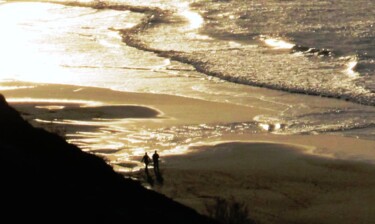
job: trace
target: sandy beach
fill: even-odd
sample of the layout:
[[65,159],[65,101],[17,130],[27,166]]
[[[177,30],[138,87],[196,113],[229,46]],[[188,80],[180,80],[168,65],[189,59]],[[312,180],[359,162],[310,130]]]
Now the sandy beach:
[[[235,201],[248,207],[248,216],[258,224],[364,224],[375,223],[375,51],[373,22],[369,17],[374,10],[370,0],[358,1],[340,0],[334,4],[328,1],[271,1],[251,0],[219,1],[187,0],[117,1],[97,0],[17,2],[0,0],[1,36],[0,94],[16,111],[16,123],[25,120],[32,125],[24,124],[20,130],[47,131],[57,134],[66,147],[75,148],[83,157],[87,155],[96,159],[121,180],[134,180],[140,189],[165,198],[171,203],[178,202],[200,217],[196,212],[207,215],[217,199]],[[65,151],[57,145],[43,144],[43,134],[39,140],[17,130],[6,133],[17,126],[7,121],[8,111],[4,109],[2,144],[5,161],[21,175],[34,171],[16,164],[26,162],[60,182],[58,173],[64,174],[70,162],[55,163],[61,157],[45,158],[51,148]],[[141,159],[146,152],[150,155],[156,151],[160,154],[160,174],[151,170],[146,173]],[[120,207],[128,202],[126,197],[119,199],[109,186],[102,191],[102,205],[114,203]],[[84,184],[78,190],[91,195],[97,189],[84,181],[85,173],[75,177]],[[38,149],[39,143],[43,149],[37,157],[41,166],[30,161],[28,147]],[[72,158],[78,166],[89,171],[92,183],[96,183],[97,171]],[[114,209],[102,210],[98,207],[94,211],[83,205],[87,211],[105,216],[116,213]],[[22,188],[35,178],[32,173],[18,183],[6,181]],[[70,184],[70,174],[65,182],[75,192],[76,187]],[[26,154],[19,154],[10,145],[14,145]],[[106,186],[106,175],[102,176],[101,185]],[[130,204],[126,212],[138,210]],[[164,215],[171,211],[168,207],[162,207]],[[56,184],[59,189],[69,195],[62,185]],[[41,176],[39,184],[50,180]],[[158,207],[157,201],[150,199],[153,206]],[[43,194],[44,188],[34,187]],[[135,203],[142,205],[136,198],[133,194]],[[76,174],[73,168],[67,173]],[[64,199],[63,194],[54,194]]]
[[165,157],[162,170],[164,179],[164,185],[155,185],[156,190],[178,201],[196,209],[203,214],[207,214],[206,205],[213,204],[216,198],[230,199],[247,204],[249,211],[249,216],[261,223],[370,223],[374,220],[375,182],[374,176],[375,172],[374,166],[358,162],[352,162],[345,160],[329,159],[303,154],[310,148],[277,143],[251,142],[228,142],[220,144],[194,147],[190,154],[182,156]]
[[[100,149],[88,151],[106,157],[115,168],[126,176],[134,177],[144,182],[145,186],[193,208],[202,214],[206,214],[206,206],[217,198],[232,199],[246,204],[249,209],[249,216],[260,223],[371,223],[375,218],[375,178],[375,168],[372,164],[375,159],[375,142],[331,134],[307,135],[277,135],[267,132],[239,134],[229,132],[212,139],[202,139],[198,142],[193,142],[183,150],[175,152],[161,151],[161,169],[164,182],[160,184],[152,172],[150,177],[154,184],[150,185],[142,169],[122,170],[121,167],[143,167],[139,160],[144,151],[140,148],[121,162],[111,161],[116,153],[128,149]],[[250,121],[257,115],[272,112],[254,108],[167,95],[119,92],[106,89],[59,85],[34,85],[32,91],[25,89],[2,91],[11,104],[22,113],[25,118],[35,125],[44,127],[49,120],[53,127],[64,127],[64,133],[69,141],[69,134],[80,132],[94,132],[104,127],[123,126],[135,127],[140,130],[172,127],[197,124],[220,124],[228,122],[243,122]],[[153,142],[148,151],[153,152]],[[104,134],[98,134],[98,139]]]

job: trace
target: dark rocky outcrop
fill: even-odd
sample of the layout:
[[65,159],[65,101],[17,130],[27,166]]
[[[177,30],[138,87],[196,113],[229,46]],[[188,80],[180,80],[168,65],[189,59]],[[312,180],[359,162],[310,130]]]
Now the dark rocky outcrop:
[[23,119],[17,111],[8,105],[4,97],[0,94],[0,152],[1,176],[0,191],[1,215],[2,223],[62,223],[164,223],[176,224],[181,223],[197,224],[202,223],[216,223],[212,220],[199,214],[193,210],[158,193],[144,188],[136,181],[128,179],[117,173],[102,159],[94,155],[82,151],[74,145],[68,143],[58,135],[50,133],[42,129],[33,127]]

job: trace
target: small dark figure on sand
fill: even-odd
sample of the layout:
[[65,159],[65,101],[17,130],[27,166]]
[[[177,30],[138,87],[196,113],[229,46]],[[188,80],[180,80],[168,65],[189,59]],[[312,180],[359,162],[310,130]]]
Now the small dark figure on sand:
[[156,150],[155,151],[152,157],[153,161],[154,171],[155,173],[159,173],[159,155]]
[[142,158],[141,162],[144,162],[145,165],[145,169],[147,173],[148,171],[148,164],[150,163],[151,159],[148,155],[146,151],[145,154]]

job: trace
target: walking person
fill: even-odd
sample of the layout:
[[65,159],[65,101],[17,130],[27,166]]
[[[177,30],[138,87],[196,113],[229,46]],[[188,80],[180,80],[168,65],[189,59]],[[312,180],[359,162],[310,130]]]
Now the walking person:
[[152,156],[153,161],[154,171],[156,174],[160,173],[159,170],[160,172],[159,167],[159,153],[158,155],[157,150],[155,150],[154,154]]
[[145,165],[145,172],[149,173],[148,172],[148,166],[151,160],[151,159],[148,155],[146,151],[145,154],[142,158],[141,163],[142,161]]

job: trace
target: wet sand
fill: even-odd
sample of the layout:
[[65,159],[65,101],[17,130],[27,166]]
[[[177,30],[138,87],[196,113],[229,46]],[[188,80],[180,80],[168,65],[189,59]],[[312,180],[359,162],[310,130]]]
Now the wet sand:
[[163,158],[162,171],[164,181],[163,185],[154,185],[156,190],[205,214],[207,205],[212,204],[216,198],[232,199],[247,204],[249,211],[249,216],[262,223],[372,223],[375,219],[375,167],[365,163],[334,159],[324,158],[306,154],[312,148],[286,144],[257,142],[228,142],[214,145],[206,145],[192,148],[191,153],[183,156],[171,156]]
[[[25,102],[30,101],[58,106],[62,104],[62,106],[67,103],[77,103],[81,105],[93,106],[100,110],[98,107],[103,105],[110,106],[133,106],[134,111],[138,105],[140,114],[146,107],[159,112],[158,117],[163,118],[162,122],[139,122],[139,124],[146,125],[150,127],[161,127],[176,125],[210,123],[243,122],[252,120],[254,116],[261,114],[270,113],[269,111],[231,104],[213,102],[183,97],[159,94],[137,93],[114,91],[108,89],[84,87],[65,85],[56,85],[50,84],[46,85],[36,85],[31,89],[21,89],[1,91],[7,99],[13,106],[18,107]],[[125,110],[110,112],[118,118]],[[125,113],[122,118],[128,118]],[[79,113],[84,117],[86,113]],[[37,105],[33,104],[29,109]],[[31,111],[30,114],[35,114]]]
[[[375,160],[375,141],[364,140],[329,134],[317,135],[275,135],[267,132],[250,134],[227,133],[214,139],[203,139],[198,145],[197,141],[181,155],[170,156],[161,153],[161,165],[163,184],[159,184],[152,171],[149,176],[154,179],[154,186],[148,186],[143,170],[123,174],[145,180],[145,185],[191,207],[203,213],[205,212],[205,203],[211,203],[216,198],[234,198],[249,205],[250,216],[262,223],[372,223],[375,219],[375,167],[371,165]],[[23,114],[25,118],[35,125],[61,122],[68,133],[91,131],[107,125],[109,121],[125,127],[131,126],[139,130],[153,129],[196,124],[220,124],[240,122],[251,122],[255,116],[273,113],[260,107],[250,107],[158,94],[134,93],[119,92],[106,89],[64,85],[54,85],[32,84],[31,88],[1,90],[8,102]],[[119,166],[138,167],[137,157],[129,158],[115,165]],[[97,148],[97,153],[112,154],[119,149]],[[111,130],[100,134],[112,135]],[[145,152],[140,150],[137,154],[141,155]],[[131,150],[126,147],[122,150]]]

